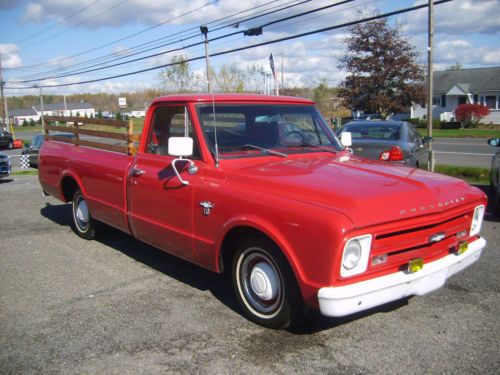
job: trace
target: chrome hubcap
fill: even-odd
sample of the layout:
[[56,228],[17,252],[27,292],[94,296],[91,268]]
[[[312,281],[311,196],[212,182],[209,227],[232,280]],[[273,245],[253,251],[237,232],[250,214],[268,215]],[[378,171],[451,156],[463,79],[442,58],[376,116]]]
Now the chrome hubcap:
[[87,226],[89,221],[89,214],[88,207],[85,201],[81,198],[80,198],[77,204],[75,215],[76,221],[79,227],[80,228],[84,230]]
[[281,305],[283,297],[283,292],[281,276],[273,260],[265,253],[261,249],[251,248],[242,253],[238,261],[238,287],[244,300],[246,306],[257,315],[266,318],[271,318],[277,314]]

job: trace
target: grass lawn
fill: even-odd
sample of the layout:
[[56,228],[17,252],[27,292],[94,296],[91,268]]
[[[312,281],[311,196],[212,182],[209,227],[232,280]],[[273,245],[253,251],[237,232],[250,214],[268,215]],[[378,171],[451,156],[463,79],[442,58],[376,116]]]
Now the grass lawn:
[[490,169],[485,168],[471,167],[465,167],[442,165],[435,165],[435,172],[454,177],[462,179],[466,181],[471,184],[488,185],[490,182]]
[[[500,128],[498,129],[433,129],[433,138],[482,138],[487,139],[500,137]],[[423,129],[419,128],[418,131],[423,136],[427,136],[427,129]]]

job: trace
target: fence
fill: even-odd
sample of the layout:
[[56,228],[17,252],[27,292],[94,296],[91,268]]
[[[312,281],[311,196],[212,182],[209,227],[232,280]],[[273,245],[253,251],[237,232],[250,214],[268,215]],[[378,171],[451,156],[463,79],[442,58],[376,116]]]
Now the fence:
[[[75,117],[51,116],[47,116],[43,119],[47,123],[44,128],[45,132],[45,139],[74,144],[76,146],[85,146],[105,150],[123,153],[131,155],[135,154],[136,149],[134,143],[139,141],[140,136],[133,134],[133,124],[132,120],[126,121],[119,120],[99,119]],[[72,138],[58,136],[50,133],[51,132],[70,132],[75,136]],[[99,138],[99,141],[85,139],[81,139],[80,135],[85,135]],[[86,124],[97,128],[101,127],[105,129],[91,129],[85,128]],[[56,125],[50,125],[50,123],[66,123],[66,126]],[[109,143],[110,140],[121,141],[121,144]],[[110,127],[115,131],[109,131],[106,127]]]

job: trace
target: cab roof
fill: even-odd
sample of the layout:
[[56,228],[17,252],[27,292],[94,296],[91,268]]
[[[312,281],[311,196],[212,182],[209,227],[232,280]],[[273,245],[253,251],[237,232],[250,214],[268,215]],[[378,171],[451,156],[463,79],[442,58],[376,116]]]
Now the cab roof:
[[163,96],[155,99],[152,104],[168,102],[198,102],[196,103],[212,102],[212,100],[216,102],[255,102],[266,103],[289,104],[303,104],[314,105],[313,101],[307,99],[288,96],[276,96],[252,94],[217,93],[209,94],[203,93],[205,94],[183,94]]

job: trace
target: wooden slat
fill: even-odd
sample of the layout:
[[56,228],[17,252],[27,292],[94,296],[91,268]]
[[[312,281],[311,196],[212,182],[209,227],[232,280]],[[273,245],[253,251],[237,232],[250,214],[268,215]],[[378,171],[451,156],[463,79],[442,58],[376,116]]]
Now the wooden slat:
[[45,129],[46,131],[50,130],[53,131],[66,132],[73,133],[73,128],[72,126],[68,127],[64,126],[46,125],[45,124]]
[[79,141],[79,145],[91,147],[104,150],[118,152],[123,153],[127,153],[128,149],[127,146],[112,145],[96,142],[89,141],[80,139]]
[[79,127],[78,129],[78,133],[81,134],[94,136],[114,139],[121,140],[128,140],[128,135],[124,133],[118,133],[95,130],[86,129]]
[[47,140],[58,141],[60,142],[74,144],[74,138],[63,137],[59,136],[54,136],[46,135],[45,138]]
[[45,121],[50,122],[69,122],[85,124],[100,125],[115,127],[120,128],[128,128],[128,122],[121,120],[99,119],[92,118],[78,117],[53,116],[52,116],[44,117]]

